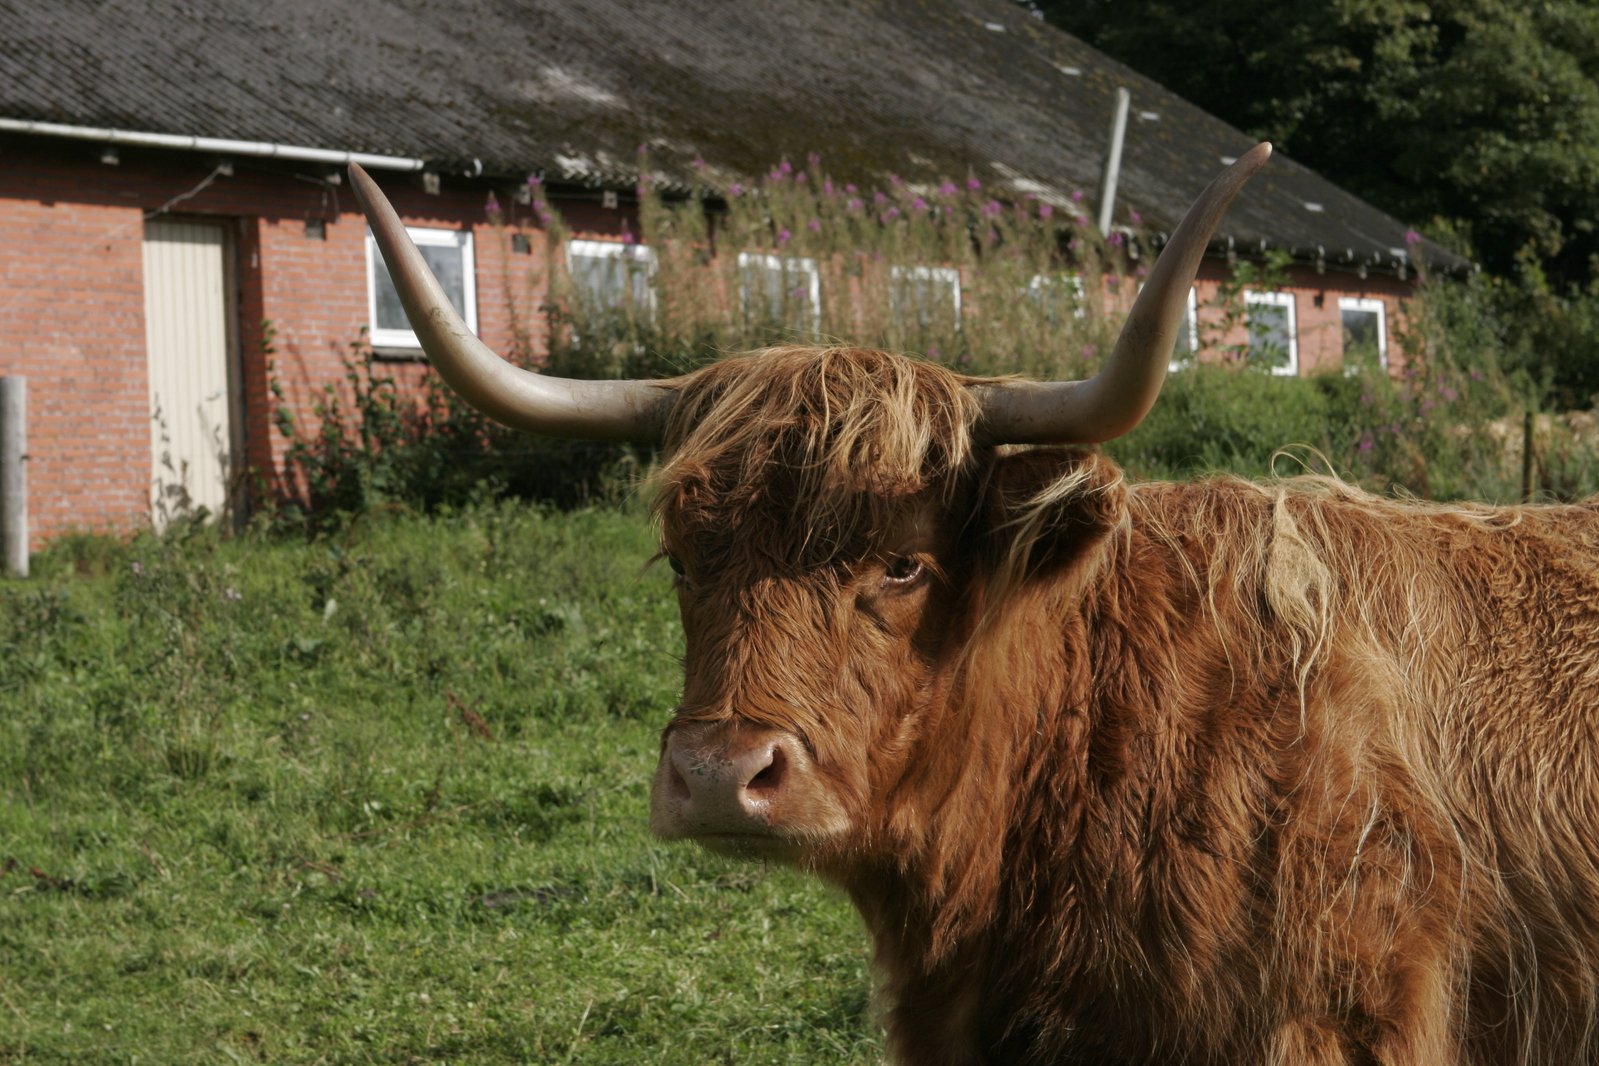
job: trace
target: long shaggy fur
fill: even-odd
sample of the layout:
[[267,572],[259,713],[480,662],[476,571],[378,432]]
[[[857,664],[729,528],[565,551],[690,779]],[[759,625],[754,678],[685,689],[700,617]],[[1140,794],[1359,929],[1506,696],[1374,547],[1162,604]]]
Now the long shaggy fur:
[[[716,365],[685,382],[657,504],[667,547],[687,562],[685,718],[780,725],[802,737],[852,830],[815,841],[806,862],[852,895],[875,941],[883,1004],[895,1053],[906,1063],[1554,1063],[1599,1061],[1599,505],[1493,509],[1388,501],[1328,478],[1131,485],[1101,456],[1051,449],[1015,452],[977,447],[965,378],[877,351],[785,349]],[[915,594],[879,594],[880,561],[910,550],[924,553],[939,576]]]

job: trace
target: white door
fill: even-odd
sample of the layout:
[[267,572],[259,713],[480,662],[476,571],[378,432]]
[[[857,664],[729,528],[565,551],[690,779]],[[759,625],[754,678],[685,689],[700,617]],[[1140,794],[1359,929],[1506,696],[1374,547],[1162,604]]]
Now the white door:
[[221,223],[160,219],[146,222],[143,246],[146,322],[152,438],[151,514],[158,530],[172,519],[196,515],[202,507],[212,516],[233,516],[233,477],[238,448],[238,376],[235,369],[231,271],[226,227]]

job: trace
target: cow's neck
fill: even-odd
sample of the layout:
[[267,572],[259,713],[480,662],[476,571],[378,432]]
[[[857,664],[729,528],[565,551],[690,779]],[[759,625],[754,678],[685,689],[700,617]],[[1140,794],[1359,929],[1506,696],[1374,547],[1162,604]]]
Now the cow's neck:
[[[1127,994],[1144,984],[1140,975],[1184,969],[1151,953],[1186,953],[1195,930],[1163,924],[1163,910],[1193,890],[1145,863],[1144,846],[1154,835],[1194,834],[1173,844],[1215,866],[1232,863],[1206,851],[1204,799],[1187,783],[1157,780],[1154,767],[1174,765],[1160,751],[1200,728],[1203,704],[1162,686],[1180,650],[1148,641],[1148,630],[1181,634],[1207,608],[1172,545],[1144,538],[1136,529],[1109,548],[1117,557],[1068,603],[1041,593],[1017,601],[993,644],[971,660],[971,671],[995,683],[953,685],[950,706],[924,742],[933,750],[962,752],[940,781],[918,780],[914,806],[924,816],[899,856],[846,878],[846,886],[874,939],[877,965],[892,1013],[900,1004],[936,1002],[950,1026],[975,1033],[988,999],[1031,994],[1024,986],[1045,984],[1088,1016],[1108,986]],[[1142,988],[1147,1000],[1206,998],[1206,989]],[[1062,945],[1058,954],[1010,950],[1012,941],[1043,939]],[[1047,959],[1047,972],[1015,974],[1006,959]],[[904,1025],[943,1031],[921,1007]],[[1081,906],[1031,907],[1034,899],[1081,900]],[[1187,796],[1191,805],[1179,811],[1158,797]]]

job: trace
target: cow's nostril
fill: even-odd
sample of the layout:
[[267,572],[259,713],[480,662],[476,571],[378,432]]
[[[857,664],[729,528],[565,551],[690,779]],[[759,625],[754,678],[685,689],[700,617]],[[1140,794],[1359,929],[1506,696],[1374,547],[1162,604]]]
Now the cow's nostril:
[[781,787],[787,768],[787,758],[781,746],[773,745],[769,751],[769,761],[748,782],[745,787],[751,792],[770,793]]

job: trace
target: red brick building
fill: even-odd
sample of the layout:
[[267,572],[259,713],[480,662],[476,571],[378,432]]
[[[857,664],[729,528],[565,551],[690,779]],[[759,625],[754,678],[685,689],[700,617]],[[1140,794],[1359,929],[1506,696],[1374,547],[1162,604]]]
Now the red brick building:
[[[404,376],[420,374],[402,324],[392,319],[342,167],[356,158],[385,186],[491,346],[541,348],[546,244],[490,224],[484,208],[491,194],[510,204],[537,174],[578,238],[617,241],[628,225],[638,145],[648,145],[651,178],[668,188],[725,190],[781,159],[824,148],[834,172],[866,181],[971,174],[1011,194],[1068,204],[1071,190],[1099,185],[1117,86],[1131,88],[1133,105],[1114,208],[1170,226],[1206,180],[1249,139],[1003,0],[896,1],[869,7],[677,0],[640,12],[619,1],[575,5],[535,0],[505,7],[423,5],[400,25],[384,4],[220,1],[203,11],[161,0],[131,12],[79,0],[0,14],[0,246],[0,375],[25,375],[29,392],[29,507],[33,545],[69,529],[129,529],[182,506],[242,507],[241,485],[277,486],[284,443],[272,425],[274,380],[303,415],[321,386],[341,379],[348,347],[368,330]],[[1238,201],[1200,278],[1197,304],[1207,306],[1232,257],[1278,247],[1292,256],[1291,284],[1250,304],[1289,350],[1288,373],[1340,367],[1349,328],[1381,340],[1413,283],[1416,254],[1447,270],[1465,266],[1303,168],[1280,158]],[[802,43],[817,53],[802,71],[783,59]]]

